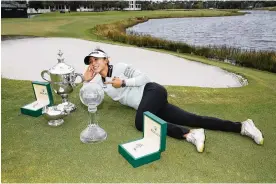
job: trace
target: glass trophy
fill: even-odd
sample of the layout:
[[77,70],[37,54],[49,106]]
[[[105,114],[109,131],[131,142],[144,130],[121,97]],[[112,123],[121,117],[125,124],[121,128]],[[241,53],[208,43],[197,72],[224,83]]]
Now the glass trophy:
[[95,143],[103,141],[107,138],[107,134],[104,129],[103,129],[98,125],[97,114],[97,106],[101,104],[104,98],[104,92],[102,88],[99,84],[95,83],[86,83],[80,90],[80,99],[83,104],[87,106],[88,106],[88,111],[89,117],[88,126],[81,132],[80,136],[80,140],[84,143]]

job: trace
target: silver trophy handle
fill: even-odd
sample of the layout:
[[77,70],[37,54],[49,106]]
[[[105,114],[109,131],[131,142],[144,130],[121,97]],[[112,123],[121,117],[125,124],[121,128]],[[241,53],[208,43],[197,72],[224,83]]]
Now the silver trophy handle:
[[78,73],[75,73],[74,75],[74,79],[72,83],[73,83],[74,87],[75,86],[79,85],[75,83],[76,78],[79,76],[81,78],[81,82],[79,83],[83,83],[84,82],[84,78],[82,74]]
[[45,70],[41,72],[41,76],[45,81],[52,82],[48,80],[44,77],[45,72],[46,73],[50,76],[49,71],[47,70]]

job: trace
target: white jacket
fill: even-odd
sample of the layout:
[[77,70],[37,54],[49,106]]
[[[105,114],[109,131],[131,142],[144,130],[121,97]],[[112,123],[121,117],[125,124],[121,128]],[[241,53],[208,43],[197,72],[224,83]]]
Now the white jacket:
[[[150,79],[143,73],[136,69],[135,69],[130,65],[128,65],[124,63],[119,63],[115,65],[109,65],[109,68],[107,76],[105,79],[100,77],[99,73],[92,81],[89,82],[96,82],[101,85],[106,94],[110,97],[115,101],[119,101],[121,104],[129,106],[137,110],[142,98],[145,85],[149,82],[150,82]],[[117,77],[123,80],[124,79],[126,83],[126,87],[122,88],[115,88],[110,84],[104,84],[105,80],[107,82],[112,81],[113,77]]]

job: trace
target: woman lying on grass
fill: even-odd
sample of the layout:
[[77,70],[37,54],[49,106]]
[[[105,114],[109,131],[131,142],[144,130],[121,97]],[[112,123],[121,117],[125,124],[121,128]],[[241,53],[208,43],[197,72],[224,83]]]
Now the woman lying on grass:
[[[136,69],[124,63],[119,63],[115,65],[110,65],[107,54],[102,50],[96,49],[84,58],[84,64],[89,65],[85,71],[84,76],[85,83],[89,82],[98,74],[103,78],[99,82],[106,94],[111,97],[114,101],[118,101],[122,104],[133,108],[137,110],[135,122],[135,126],[139,131],[143,131],[143,112],[148,111],[156,115],[167,122],[167,135],[179,139],[184,139],[196,146],[198,152],[203,152],[204,148],[205,138],[204,129],[217,130],[228,132],[234,132],[251,137],[257,144],[262,145],[264,140],[263,136],[259,129],[255,127],[254,122],[250,119],[243,122],[235,122],[211,117],[201,116],[187,112],[174,105],[168,103],[167,96],[167,92],[165,88],[157,83],[151,82],[149,78],[143,73]],[[182,126],[197,127],[200,129],[189,129]]]

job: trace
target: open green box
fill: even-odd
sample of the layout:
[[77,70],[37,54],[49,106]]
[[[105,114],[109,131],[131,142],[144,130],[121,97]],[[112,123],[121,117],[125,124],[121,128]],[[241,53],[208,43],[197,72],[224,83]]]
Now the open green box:
[[50,83],[48,82],[44,82],[32,81],[32,85],[36,101],[33,102],[22,107],[21,108],[21,113],[35,117],[42,115],[42,108],[45,106],[51,106],[54,104],[52,91],[51,90]]
[[144,112],[144,117],[143,122],[144,124],[143,137],[144,138],[133,141],[118,145],[118,150],[119,152],[134,168],[158,160],[161,156],[161,152],[165,151],[166,147],[167,124],[166,122],[153,114],[147,111],[148,112]]

